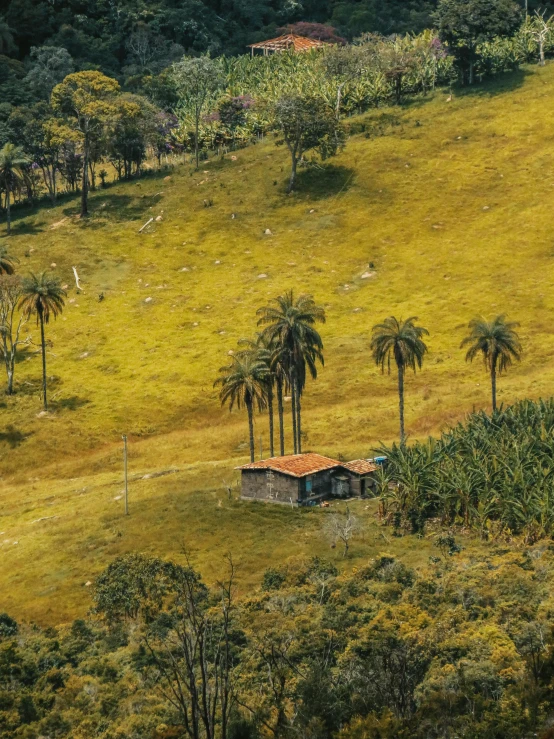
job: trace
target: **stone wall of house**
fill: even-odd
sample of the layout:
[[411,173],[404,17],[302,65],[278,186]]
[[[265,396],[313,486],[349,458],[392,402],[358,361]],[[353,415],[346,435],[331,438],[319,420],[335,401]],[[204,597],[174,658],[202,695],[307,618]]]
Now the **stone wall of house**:
[[242,470],[241,477],[241,496],[246,499],[268,500],[274,502],[286,503],[290,504],[291,499],[296,506],[299,498],[299,484],[302,480],[274,471],[268,476],[269,470]]

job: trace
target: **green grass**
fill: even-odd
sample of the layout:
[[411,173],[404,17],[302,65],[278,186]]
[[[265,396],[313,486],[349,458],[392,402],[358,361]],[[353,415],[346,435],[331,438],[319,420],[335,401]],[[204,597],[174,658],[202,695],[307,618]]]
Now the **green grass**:
[[[302,174],[298,194],[288,198],[283,190],[288,170],[286,152],[270,140],[193,173],[187,167],[92,194],[90,219],[79,221],[77,200],[16,215],[12,237],[0,239],[21,260],[20,271],[53,268],[71,288],[63,317],[48,327],[52,414],[39,416],[40,356],[35,345],[17,366],[17,395],[1,401],[0,606],[19,616],[54,622],[82,613],[89,604],[81,589],[115,554],[135,548],[178,557],[185,542],[208,577],[214,577],[222,555],[229,550],[242,558],[243,583],[259,581],[264,566],[289,558],[328,550],[319,530],[323,513],[226,502],[221,481],[234,479],[233,467],[247,458],[246,416],[221,410],[211,383],[239,338],[253,334],[257,307],[287,288],[310,292],[327,308],[328,320],[323,329],[326,363],[317,382],[310,385],[303,405],[308,448],[332,455],[367,456],[378,442],[392,440],[398,431],[395,378],[381,375],[371,362],[368,348],[372,324],[388,315],[416,315],[430,331],[430,354],[421,374],[407,378],[406,422],[412,438],[436,432],[475,407],[489,407],[489,382],[481,365],[466,366],[459,345],[470,317],[505,312],[520,323],[525,357],[499,384],[499,402],[550,395],[554,373],[552,356],[554,251],[551,222],[554,202],[554,148],[550,112],[554,99],[554,66],[530,69],[449,101],[443,92],[400,109],[374,111],[354,122],[372,130],[385,120],[385,135],[367,138],[363,132],[352,137],[344,152],[321,170]],[[132,517],[121,517],[121,433],[130,435],[130,469],[135,476],[175,468],[179,473],[132,483]],[[357,556],[364,557],[384,546],[380,529],[369,528],[376,539],[359,544]],[[147,234],[136,233],[149,217],[163,215]],[[76,265],[85,292],[76,294],[71,267]],[[266,417],[258,417],[256,431],[267,442]],[[373,261],[375,277],[360,278]],[[38,330],[30,323],[29,330],[38,342]]]

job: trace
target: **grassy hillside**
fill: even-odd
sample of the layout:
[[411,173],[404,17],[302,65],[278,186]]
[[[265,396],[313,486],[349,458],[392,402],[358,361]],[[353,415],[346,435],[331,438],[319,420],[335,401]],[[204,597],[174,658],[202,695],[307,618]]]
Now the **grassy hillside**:
[[[171,174],[120,185],[92,195],[90,220],[79,221],[76,201],[17,215],[12,237],[0,239],[20,259],[22,272],[53,266],[70,288],[64,317],[48,327],[52,414],[40,415],[40,358],[35,345],[17,367],[18,395],[2,400],[0,431],[2,481],[0,485],[0,607],[25,616],[54,621],[83,611],[81,587],[116,553],[136,548],[177,556],[185,540],[208,575],[215,558],[227,550],[243,553],[245,583],[274,560],[326,547],[319,533],[321,512],[308,513],[226,502],[222,486],[247,453],[247,426],[243,414],[220,411],[212,380],[238,338],[253,334],[256,308],[286,288],[310,292],[327,307],[328,321],[323,331],[326,365],[304,400],[307,447],[331,455],[366,456],[379,440],[390,441],[397,431],[395,378],[382,376],[371,363],[368,348],[371,325],[388,315],[417,315],[430,332],[430,354],[421,374],[407,381],[406,426],[412,438],[428,435],[489,401],[489,386],[482,366],[465,366],[459,345],[470,317],[505,312],[520,322],[526,357],[499,385],[499,402],[551,394],[554,366],[552,358],[554,252],[550,216],[554,203],[554,145],[549,112],[554,101],[554,67],[531,69],[449,101],[444,93],[401,109],[374,111],[354,123],[359,130],[342,154],[318,172],[303,173],[300,191],[290,198],[284,194],[287,154],[270,140],[194,172],[183,166]],[[125,522],[121,516],[121,433],[131,438],[130,470],[138,478],[157,471],[179,471],[132,484],[133,516]],[[76,293],[71,267],[76,265],[85,292]],[[380,546],[377,540],[360,545],[360,557]],[[150,217],[162,216],[142,235],[137,231]],[[256,426],[267,442],[266,417],[259,417]],[[372,261],[372,277],[362,279]],[[36,342],[39,331],[28,325]]]

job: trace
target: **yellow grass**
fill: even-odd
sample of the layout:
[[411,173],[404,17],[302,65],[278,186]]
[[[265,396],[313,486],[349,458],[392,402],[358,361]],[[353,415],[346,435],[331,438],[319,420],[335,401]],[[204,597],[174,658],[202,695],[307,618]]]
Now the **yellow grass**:
[[[308,388],[303,406],[308,448],[332,455],[367,456],[379,441],[391,441],[398,431],[395,377],[382,376],[372,364],[368,348],[372,324],[389,315],[416,315],[430,331],[430,354],[420,375],[407,378],[406,425],[412,438],[434,433],[473,409],[489,405],[489,383],[481,365],[466,366],[459,345],[469,318],[505,312],[520,323],[525,359],[499,382],[499,401],[550,395],[554,372],[552,356],[554,153],[550,111],[554,102],[554,67],[531,68],[449,102],[443,92],[400,109],[374,111],[353,123],[384,135],[354,134],[344,152],[320,171],[303,174],[295,197],[283,193],[288,167],[286,153],[270,140],[192,172],[188,167],[94,193],[89,220],[79,221],[77,200],[16,215],[12,237],[0,239],[20,260],[20,271],[53,268],[70,287],[64,317],[47,327],[53,413],[39,417],[40,356],[35,345],[17,366],[17,395],[2,400],[0,510],[0,607],[18,616],[53,622],[83,613],[89,605],[83,587],[115,554],[135,549],[179,557],[185,541],[208,578],[214,577],[225,550],[242,559],[243,583],[259,582],[264,567],[290,557],[329,552],[320,532],[323,511],[307,512],[227,501],[222,482],[234,479],[233,467],[247,458],[247,425],[244,415],[220,410],[212,382],[238,339],[254,333],[256,308],[286,289],[309,292],[327,308],[328,322],[323,328],[326,363],[319,379]],[[136,476],[177,468],[177,473],[131,483],[132,517],[123,520],[121,499],[121,433],[130,436],[130,472]],[[359,542],[356,556],[365,557],[388,546],[372,526],[366,542]],[[267,452],[267,419],[259,416],[256,430]],[[71,267],[76,265],[85,291],[77,295]],[[151,216],[163,216],[140,236],[137,231]],[[429,556],[412,541],[414,556]],[[371,261],[373,277],[361,279]],[[38,343],[38,330],[31,324],[28,329]]]

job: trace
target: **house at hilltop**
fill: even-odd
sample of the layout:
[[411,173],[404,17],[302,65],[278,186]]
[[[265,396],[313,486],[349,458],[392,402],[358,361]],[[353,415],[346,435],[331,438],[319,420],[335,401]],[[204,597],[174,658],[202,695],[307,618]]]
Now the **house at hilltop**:
[[241,498],[248,500],[261,500],[294,505],[314,505],[331,496],[345,497],[366,495],[375,485],[375,473],[378,467],[374,462],[362,459],[344,463],[315,453],[306,453],[271,458],[247,464],[237,468],[241,473]]

